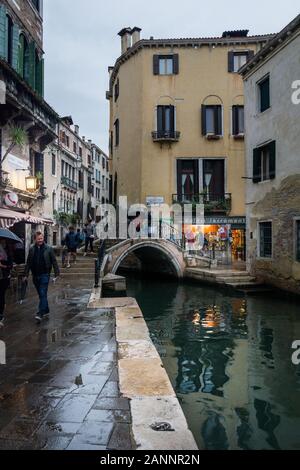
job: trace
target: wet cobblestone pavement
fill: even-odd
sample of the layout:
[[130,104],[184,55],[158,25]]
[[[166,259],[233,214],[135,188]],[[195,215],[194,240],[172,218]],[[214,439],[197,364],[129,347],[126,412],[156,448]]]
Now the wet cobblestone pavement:
[[5,341],[7,350],[6,366],[0,365],[0,449],[95,450],[128,450],[133,448],[130,430],[130,413],[128,400],[120,397],[118,382],[116,355],[115,322],[113,312],[104,313],[98,310],[87,310],[87,304],[90,294],[92,281],[88,278],[72,281],[72,287],[64,280],[50,287],[49,297],[51,313],[49,321],[45,321],[39,326],[35,323],[34,316],[36,312],[37,298],[33,287],[31,286],[25,302],[20,306],[10,298],[7,306],[5,328],[0,333],[0,339]]

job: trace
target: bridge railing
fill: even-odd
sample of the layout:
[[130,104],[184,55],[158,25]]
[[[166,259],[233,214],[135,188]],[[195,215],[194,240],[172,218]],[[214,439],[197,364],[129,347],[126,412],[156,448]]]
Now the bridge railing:
[[105,255],[106,249],[106,240],[101,240],[100,243],[98,251],[98,255],[96,259],[95,260],[95,288],[99,288],[100,286],[100,281],[101,275],[104,271],[105,266],[104,265],[104,260],[106,265],[107,258],[106,260],[104,259],[108,257]]

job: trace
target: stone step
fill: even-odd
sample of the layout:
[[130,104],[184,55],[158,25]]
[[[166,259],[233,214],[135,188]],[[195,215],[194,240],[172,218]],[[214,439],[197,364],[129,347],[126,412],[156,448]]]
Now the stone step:
[[69,272],[73,272],[75,274],[83,273],[87,273],[94,272],[94,267],[86,268],[84,268],[76,266],[71,266],[71,268],[64,267],[60,268],[61,273]]
[[255,281],[249,282],[244,282],[240,281],[242,282],[232,282],[226,283],[226,285],[236,289],[239,288],[247,288],[252,287],[250,288],[257,287],[261,287],[261,284]]
[[229,277],[219,277],[218,275],[217,280],[223,282],[227,284],[236,283],[249,283],[256,282],[256,281],[255,277],[250,276],[240,277],[233,277],[235,276]]

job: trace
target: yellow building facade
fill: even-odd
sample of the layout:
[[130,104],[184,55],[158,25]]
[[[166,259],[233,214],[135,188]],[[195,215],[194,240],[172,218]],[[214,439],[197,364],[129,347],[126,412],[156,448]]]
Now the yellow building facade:
[[228,31],[218,38],[178,39],[140,39],[140,28],[125,28],[120,33],[122,45],[122,54],[117,60],[114,66],[109,68],[110,80],[107,96],[110,102],[110,153],[112,165],[114,203],[118,204],[118,196],[128,196],[128,204],[204,202],[207,225],[225,225],[229,230],[235,223],[241,228],[245,223],[245,177],[244,117],[243,108],[244,104],[243,81],[237,72],[272,36],[248,36],[248,31]]

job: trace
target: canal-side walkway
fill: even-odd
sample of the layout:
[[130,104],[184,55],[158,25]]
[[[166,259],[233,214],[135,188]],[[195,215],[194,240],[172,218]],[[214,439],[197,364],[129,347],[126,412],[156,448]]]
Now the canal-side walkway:
[[13,298],[8,299],[5,328],[0,331],[0,340],[5,342],[7,350],[6,365],[0,365],[0,449],[97,450],[123,450],[132,449],[135,445],[131,437],[131,420],[129,400],[121,397],[119,387],[114,311],[86,308],[90,297],[92,281],[88,276],[74,276],[71,281],[63,278],[55,285],[50,286],[49,298],[51,313],[50,320],[39,326],[35,323],[34,317],[37,305],[37,297],[31,284],[24,305],[18,305]]

